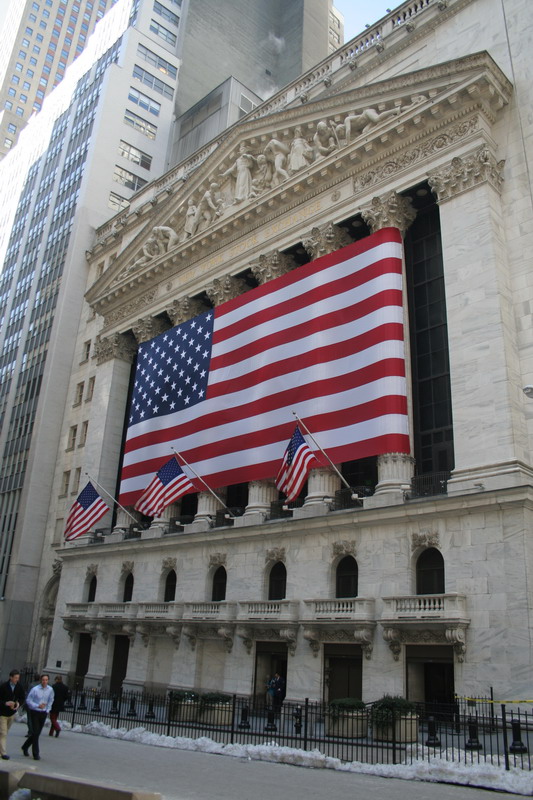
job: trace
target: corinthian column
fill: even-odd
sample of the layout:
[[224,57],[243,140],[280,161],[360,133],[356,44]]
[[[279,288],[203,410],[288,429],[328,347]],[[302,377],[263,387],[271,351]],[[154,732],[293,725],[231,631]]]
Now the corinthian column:
[[[402,502],[404,489],[409,487],[414,470],[414,460],[411,455],[402,453],[387,453],[379,456],[377,461],[378,473],[378,483],[373,497],[365,499],[365,507],[376,505],[386,505],[397,502]],[[403,238],[416,216],[416,211],[412,207],[410,198],[405,198],[393,191],[391,191],[381,196],[372,198],[371,205],[361,211],[362,217],[369,227],[372,233],[386,227],[395,227],[399,229]],[[406,373],[406,384],[410,387],[410,369],[408,339],[409,328],[408,323],[407,301],[404,291],[403,309]],[[405,286],[405,263],[402,272]],[[408,408],[412,407],[408,396]]]

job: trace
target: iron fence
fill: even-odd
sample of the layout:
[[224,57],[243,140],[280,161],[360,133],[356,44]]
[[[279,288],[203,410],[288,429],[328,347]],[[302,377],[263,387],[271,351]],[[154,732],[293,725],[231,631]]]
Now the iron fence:
[[269,707],[257,699],[233,695],[219,700],[182,692],[155,695],[123,691],[115,694],[96,690],[78,690],[72,696],[63,716],[74,725],[84,725],[96,720],[117,728],[143,727],[150,731],[173,737],[197,738],[206,736],[222,744],[272,744],[305,750],[315,750],[346,762],[356,761],[371,764],[409,764],[416,760],[440,759],[468,764],[489,763],[509,770],[512,766],[532,771],[533,711],[480,701],[474,706],[459,702],[449,705],[419,703],[413,716],[396,716],[390,725],[379,724],[371,703],[360,711],[349,713],[335,712],[322,703],[306,700],[300,703],[286,701],[278,708]]

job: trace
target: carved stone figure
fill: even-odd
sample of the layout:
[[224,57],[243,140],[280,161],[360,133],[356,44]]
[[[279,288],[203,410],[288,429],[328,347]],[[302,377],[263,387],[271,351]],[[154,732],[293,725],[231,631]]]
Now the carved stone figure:
[[315,158],[325,157],[331,154],[334,150],[338,149],[338,140],[335,131],[325,120],[322,120],[317,123],[317,128],[313,138]]
[[288,161],[289,172],[292,174],[308,166],[313,160],[314,156],[313,149],[302,135],[301,127],[297,126],[294,133],[294,137],[291,142],[290,151]]
[[161,253],[167,252],[178,243],[179,237],[172,227],[164,226],[158,226],[153,228],[153,233],[159,246]]
[[363,112],[350,114],[344,119],[344,126],[346,143],[350,144],[351,140],[361,133],[365,133],[370,129],[379,123],[385,120],[398,115],[402,110],[401,105],[393,109],[379,112],[372,108],[364,109]]
[[250,198],[257,197],[272,186],[272,168],[265,155],[263,154],[259,154],[256,159],[257,163],[257,169],[252,180],[252,189],[250,194]]
[[252,172],[255,166],[255,157],[249,152],[249,148],[245,143],[241,143],[239,150],[240,154],[233,165],[220,174],[221,179],[230,176],[235,177],[235,186],[233,203],[241,202],[249,197],[252,190]]
[[289,146],[275,138],[272,138],[263,151],[267,159],[273,166],[273,175],[272,186],[278,185],[289,178],[289,174],[285,169],[286,162],[289,151]]
[[128,273],[145,265],[161,254],[161,250],[160,245],[155,235],[153,233],[146,241],[142,248],[142,255],[133,262],[125,272]]
[[219,184],[212,182],[210,186],[204,193],[198,205],[195,220],[195,230],[202,230],[208,227],[216,217],[220,216],[223,210],[224,204],[219,192]]
[[184,240],[193,236],[196,231],[196,224],[197,208],[192,198],[188,199],[187,209],[185,215],[184,236]]

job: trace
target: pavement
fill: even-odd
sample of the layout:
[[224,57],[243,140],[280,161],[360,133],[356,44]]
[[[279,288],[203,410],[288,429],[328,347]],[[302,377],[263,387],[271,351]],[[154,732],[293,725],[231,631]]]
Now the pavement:
[[289,796],[298,800],[345,800],[352,797],[362,797],[366,800],[474,800],[496,800],[493,791],[460,786],[383,778],[374,776],[272,763],[240,758],[154,746],[63,730],[59,737],[49,737],[46,727],[40,739],[41,761],[23,757],[21,749],[26,733],[26,725],[15,722],[10,731],[7,742],[10,761],[2,761],[2,769],[34,771],[50,775],[90,780],[108,787],[119,787],[160,793],[165,800],[276,800]]

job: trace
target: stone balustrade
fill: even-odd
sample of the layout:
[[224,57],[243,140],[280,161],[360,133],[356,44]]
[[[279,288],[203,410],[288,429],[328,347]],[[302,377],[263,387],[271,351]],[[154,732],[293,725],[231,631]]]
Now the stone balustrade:
[[383,598],[384,605],[382,618],[390,621],[413,620],[455,620],[467,618],[466,601],[466,596],[454,593],[447,594],[400,596]]

